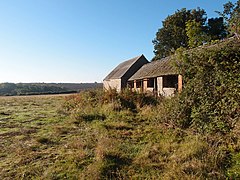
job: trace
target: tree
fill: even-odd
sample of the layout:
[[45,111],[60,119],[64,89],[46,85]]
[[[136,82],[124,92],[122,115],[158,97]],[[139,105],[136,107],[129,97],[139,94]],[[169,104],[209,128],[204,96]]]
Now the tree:
[[225,28],[225,27],[222,16],[218,18],[214,18],[208,19],[208,23],[204,26],[203,26],[198,22],[194,21],[196,20],[191,20],[186,23],[186,33],[188,37],[188,46],[191,47],[196,47],[201,45],[204,43],[209,42],[212,40],[222,39],[226,37],[227,36],[227,32]]
[[196,20],[191,20],[186,23],[186,33],[188,37],[188,46],[192,48],[195,47],[202,45],[203,43],[208,41],[209,37],[206,33],[203,28],[204,28],[200,23],[195,21]]
[[224,9],[223,12],[216,11],[225,21],[227,29],[228,30],[230,34],[235,34],[239,40],[240,38],[240,0],[239,0],[234,4],[231,2],[229,2],[223,5]]
[[156,32],[156,37],[153,41],[154,46],[154,50],[155,56],[153,60],[158,60],[164,57],[168,56],[174,52],[177,48],[182,47],[188,47],[188,37],[186,33],[186,23],[190,20],[194,20],[202,26],[205,24],[206,20],[206,14],[204,10],[199,8],[190,10],[186,10],[185,8],[182,9],[177,11],[172,15],[168,16],[163,22],[163,27],[159,29],[157,33]]
[[206,28],[206,32],[210,37],[211,40],[223,39],[224,38],[227,36],[226,26],[224,25],[224,21],[223,17],[217,17],[219,18],[214,18],[208,19],[208,22]]

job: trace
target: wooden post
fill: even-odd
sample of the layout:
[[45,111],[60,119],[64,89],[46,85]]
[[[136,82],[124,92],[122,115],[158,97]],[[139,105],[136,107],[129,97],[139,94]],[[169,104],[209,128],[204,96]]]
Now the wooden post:
[[147,79],[143,79],[143,92],[146,92],[147,90],[147,84],[148,80]]
[[183,80],[182,75],[178,75],[178,93],[181,93],[183,86]]
[[154,78],[154,85],[153,90],[154,96],[157,96],[157,78]]
[[163,77],[157,77],[157,87],[158,95],[163,95]]
[[138,89],[137,88],[136,84],[136,80],[134,80],[134,90]]

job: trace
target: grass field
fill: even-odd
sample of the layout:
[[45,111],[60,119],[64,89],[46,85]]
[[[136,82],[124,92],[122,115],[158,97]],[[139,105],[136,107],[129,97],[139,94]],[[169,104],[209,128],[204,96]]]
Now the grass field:
[[[130,115],[130,119],[124,122],[122,116],[127,117],[128,114],[121,113],[117,121],[111,119],[105,122],[98,121],[94,121],[90,123],[82,122],[68,116],[60,112],[61,106],[64,100],[64,96],[36,96],[0,97],[0,175],[1,179],[27,179],[31,178],[48,179],[60,179],[64,178],[77,179],[98,179],[105,175],[111,177],[111,173],[105,172],[107,168],[100,170],[103,158],[107,158],[107,161],[115,161],[113,162],[108,162],[108,167],[110,171],[115,170],[121,166],[130,162],[127,157],[124,158],[117,155],[110,155],[105,157],[105,153],[116,150],[118,148],[120,138],[121,140],[132,137],[124,143],[125,148],[135,152],[139,151],[139,145],[135,145],[142,137],[142,131],[140,127],[134,127],[134,124],[130,124],[132,120]],[[133,130],[137,131],[132,135]]]
[[146,134],[151,134],[151,126],[148,126],[149,122],[143,120],[138,118],[132,113],[128,111],[117,112],[108,114],[108,118],[103,121],[98,119],[89,119],[89,121],[83,121],[65,114],[61,112],[61,107],[64,101],[64,96],[54,96],[0,97],[0,175],[1,179],[29,179],[33,178],[42,179],[61,179],[65,178],[72,179],[92,179],[119,178],[139,176],[142,177],[145,172],[147,177],[152,173],[151,177],[157,175],[153,170],[158,167],[150,162],[147,162],[147,170],[143,162],[146,157],[135,158],[141,151],[148,152],[144,148],[149,138]]
[[[0,97],[0,179],[118,179],[204,179],[207,177],[211,179],[220,179],[225,177],[224,172],[220,167],[225,162],[226,152],[223,146],[218,147],[220,142],[217,136],[217,145],[211,138],[197,135],[191,132],[184,131],[180,129],[175,129],[168,124],[165,124],[162,119],[164,113],[161,105],[155,106],[146,106],[139,108],[137,112],[133,112],[128,110],[113,110],[112,104],[104,104],[101,106],[92,106],[89,108],[90,103],[83,103],[82,98],[85,96],[69,95],[54,96]],[[72,107],[71,113],[66,113],[63,105],[73,105],[74,102],[76,107]],[[78,99],[77,103],[73,101]],[[86,96],[88,100],[90,96]]]
[[[71,127],[66,127],[66,117],[62,115],[59,115],[57,111],[63,100],[63,96],[31,96],[27,97],[0,97],[0,176],[4,179],[19,179],[27,177],[36,177],[47,176],[48,168],[57,161],[60,155],[65,155],[61,152],[68,138],[66,134],[70,131]],[[46,171],[46,174],[42,173]]]

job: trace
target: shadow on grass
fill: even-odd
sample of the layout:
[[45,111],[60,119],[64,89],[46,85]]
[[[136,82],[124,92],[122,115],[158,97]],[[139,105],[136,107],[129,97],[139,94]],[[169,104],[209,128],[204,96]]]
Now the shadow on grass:
[[12,114],[9,113],[3,112],[0,112],[0,115],[8,116]]
[[37,142],[38,142],[42,144],[48,145],[49,144],[54,144],[54,142],[48,138],[46,137],[39,137],[38,139],[37,137]]
[[118,125],[120,126],[108,125],[107,124],[103,126],[108,130],[133,130],[133,127],[125,126]]
[[81,115],[76,119],[78,120],[73,123],[77,124],[80,124],[80,120],[82,120],[86,122],[90,122],[94,120],[98,120],[103,121],[107,118],[106,117],[105,115],[95,114],[85,114],[87,115],[83,114],[85,115]]
[[105,165],[102,169],[101,174],[102,177],[108,179],[116,179],[121,178],[118,176],[120,176],[119,172],[122,167],[123,169],[123,167],[131,164],[132,160],[128,158],[122,157],[116,156],[118,155],[109,154],[105,156]]

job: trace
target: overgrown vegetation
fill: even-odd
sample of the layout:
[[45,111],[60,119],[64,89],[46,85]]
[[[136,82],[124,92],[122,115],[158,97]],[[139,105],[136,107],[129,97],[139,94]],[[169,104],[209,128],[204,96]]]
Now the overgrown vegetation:
[[[92,93],[88,92],[77,96],[70,97],[63,108],[77,121],[77,124],[85,123],[91,126],[97,123],[105,134],[104,136],[110,142],[105,147],[101,147],[101,159],[98,158],[98,154],[94,154],[95,160],[83,173],[83,176],[92,177],[103,179],[108,178],[127,179],[131,178],[160,179],[235,179],[240,177],[239,157],[240,151],[239,130],[240,110],[239,106],[240,98],[240,82],[239,75],[240,63],[239,59],[240,55],[239,50],[240,43],[235,37],[228,40],[186,51],[179,50],[173,58],[180,72],[184,78],[184,89],[182,93],[174,98],[170,99],[156,99],[145,94],[138,94],[134,92],[125,91],[118,94],[114,91],[109,91],[102,94]],[[88,115],[93,115],[90,121],[86,117],[86,111],[82,104],[90,104],[94,106],[86,108],[92,112],[87,112]],[[69,107],[69,103],[74,106]]]
[[239,75],[240,63],[239,59],[240,57],[240,43],[235,37],[222,42],[208,46],[202,47],[187,51],[181,51],[180,49],[175,57],[181,73],[184,77],[185,85],[185,89],[179,100],[181,111],[180,116],[183,116],[181,122],[178,123],[183,127],[192,127],[196,129],[200,132],[204,132],[204,131],[216,133],[227,133],[235,127],[235,125],[239,119],[239,110],[240,95],[239,91],[240,87],[240,80]]

